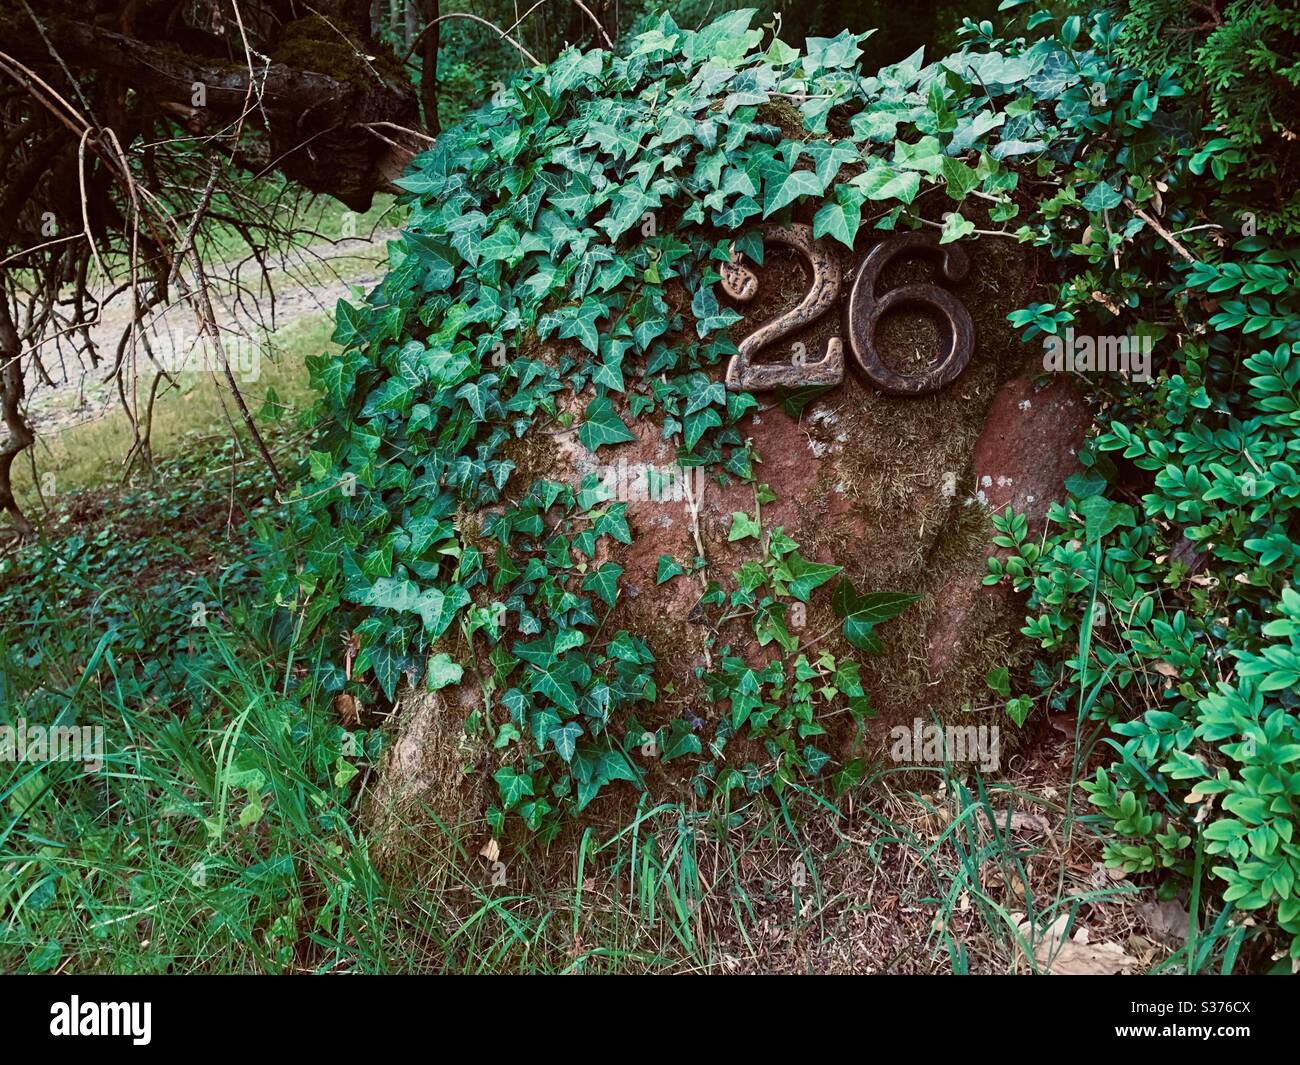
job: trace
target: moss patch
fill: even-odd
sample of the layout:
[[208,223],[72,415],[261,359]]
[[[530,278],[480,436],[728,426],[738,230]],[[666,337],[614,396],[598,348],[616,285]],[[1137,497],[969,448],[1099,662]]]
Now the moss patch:
[[297,69],[328,75],[339,81],[361,87],[372,85],[379,79],[396,80],[405,76],[400,62],[391,52],[379,45],[367,45],[364,50],[350,38],[342,27],[321,15],[311,15],[285,24],[270,54],[272,61]]

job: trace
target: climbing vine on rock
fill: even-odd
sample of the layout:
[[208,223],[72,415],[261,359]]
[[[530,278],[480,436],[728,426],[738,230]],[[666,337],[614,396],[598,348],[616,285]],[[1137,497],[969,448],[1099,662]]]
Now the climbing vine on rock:
[[[402,180],[412,211],[386,277],[362,306],[340,303],[336,338],[346,350],[311,362],[325,425],[300,507],[300,571],[281,597],[302,603],[307,627],[346,629],[358,646],[351,683],[371,678],[392,699],[403,676],[419,684],[429,655],[455,642],[484,692],[481,719],[500,755],[498,819],[516,812],[533,828],[551,830],[564,810],[579,810],[612,780],[644,781],[631,752],[649,743],[662,759],[699,756],[700,787],[778,787],[827,768],[815,706],[841,707],[860,723],[870,713],[855,664],[821,652],[803,656],[785,620],[791,604],[829,593],[840,567],[811,563],[780,529],[762,529],[757,516],[764,492],[739,425],[756,401],[723,388],[717,368],[737,350],[730,328],[741,319],[715,292],[720,268],[737,252],[762,262],[761,223],[809,211],[816,234],[852,245],[860,226],[920,225],[909,209],[921,195],[946,193],[954,208],[974,192],[993,201],[1000,219],[1013,217],[1016,176],[1004,161],[1041,149],[1040,119],[1027,107],[1005,112],[1048,59],[973,53],[926,66],[919,55],[869,78],[855,68],[861,37],[810,40],[802,52],[750,28],[750,12],[735,12],[698,31],[683,30],[666,16],[622,55],[570,51],[440,138]],[[605,557],[607,545],[631,540],[624,504],[607,498],[594,477],[578,486],[539,480],[520,486],[511,444],[534,432],[571,433],[592,452],[634,439],[627,422],[648,418],[677,446],[680,466],[755,484],[756,513],[733,520],[732,539],[752,538],[762,557],[730,577],[686,559],[712,617],[750,616],[758,644],[781,649],[781,661],[757,671],[721,645],[702,683],[732,709],[707,741],[680,719],[650,730],[636,723],[656,697],[651,650],[634,633],[604,631],[623,571]],[[912,601],[840,587],[835,600],[852,647],[874,651],[872,631]],[[741,731],[767,751],[770,765],[727,770],[722,749]],[[972,227],[954,210],[943,238],[959,238]],[[840,765],[836,781],[847,787],[862,766]],[[328,665],[327,685],[347,683],[336,665]]]

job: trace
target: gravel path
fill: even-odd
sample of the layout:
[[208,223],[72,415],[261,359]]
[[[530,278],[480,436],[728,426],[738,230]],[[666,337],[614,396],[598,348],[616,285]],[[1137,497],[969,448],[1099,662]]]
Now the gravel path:
[[[228,265],[214,287],[214,303],[223,326],[239,335],[224,342],[232,368],[240,380],[254,380],[265,350],[274,347],[274,334],[295,321],[332,312],[339,297],[349,297],[355,287],[367,291],[382,279],[386,257],[385,241],[397,237],[397,230],[384,230],[367,237],[320,243],[276,255],[268,264],[270,289],[254,261]],[[98,419],[120,407],[117,382],[109,376],[118,343],[131,318],[130,293],[120,293],[107,307],[90,333],[101,354],[99,368],[83,367],[80,355],[68,345],[46,347],[43,360],[53,383],[38,378],[32,359],[25,365],[29,422],[43,435]],[[146,330],[154,358],[178,374],[205,373],[213,360],[206,356],[205,345],[195,345],[195,316],[185,303],[176,303],[150,319]],[[141,407],[155,370],[143,345],[137,351]]]

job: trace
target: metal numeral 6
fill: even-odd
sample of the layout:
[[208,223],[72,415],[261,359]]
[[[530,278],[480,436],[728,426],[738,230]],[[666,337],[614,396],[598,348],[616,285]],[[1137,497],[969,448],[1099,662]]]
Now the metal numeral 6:
[[[966,277],[970,263],[964,251],[953,245],[939,245],[929,235],[917,232],[890,237],[873,247],[859,266],[844,308],[844,326],[855,358],[864,375],[882,391],[893,395],[918,396],[936,391],[953,382],[966,369],[974,349],[974,324],[967,309],[954,294],[932,283],[912,283],[893,287],[878,297],[875,291],[880,274],[896,258],[905,254],[924,254],[938,259],[940,271],[946,280],[957,283]],[[921,375],[904,375],[891,370],[881,358],[876,345],[876,333],[881,319],[891,310],[906,306],[935,309],[947,325],[947,346],[937,362]]]

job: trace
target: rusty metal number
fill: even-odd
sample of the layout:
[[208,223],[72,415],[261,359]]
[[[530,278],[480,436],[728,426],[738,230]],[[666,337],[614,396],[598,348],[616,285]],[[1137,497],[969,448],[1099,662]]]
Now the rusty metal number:
[[[787,362],[757,365],[753,360],[760,351],[809,326],[833,308],[839,299],[841,276],[838,261],[813,239],[811,227],[796,222],[789,226],[766,225],[762,229],[765,246],[776,242],[793,248],[807,261],[811,276],[810,287],[799,304],[753,331],[740,343],[737,354],[730,359],[725,378],[727,388],[734,391],[756,391],[784,387],[788,388],[835,385],[842,380],[844,373],[843,345],[840,336],[829,337],[819,360],[811,361],[797,357]],[[749,302],[758,290],[758,278],[741,262],[734,261],[725,265],[720,272],[724,291],[735,301]]]
[[[919,254],[937,257],[943,278],[956,283],[967,275],[970,261],[960,247],[940,245],[926,233],[909,233],[888,237],[873,248],[858,267],[844,310],[843,323],[855,361],[866,378],[883,391],[894,395],[917,396],[934,392],[955,380],[967,366],[974,349],[974,328],[969,312],[956,296],[937,285],[915,283],[898,286],[877,297],[876,290],[881,273],[898,256]],[[814,362],[796,357],[782,363],[756,364],[753,359],[761,351],[814,323],[828,312],[839,299],[841,276],[837,258],[812,236],[811,227],[798,223],[788,226],[766,225],[762,230],[765,244],[778,243],[793,248],[805,259],[811,274],[810,287],[799,304],[746,336],[728,365],[725,386],[734,392],[835,385],[843,379],[844,370],[843,342],[838,335],[828,339],[821,358]],[[947,347],[935,364],[921,375],[900,375],[883,363],[876,346],[876,334],[880,321],[889,311],[906,306],[935,310],[947,326]],[[741,261],[732,261],[720,270],[724,292],[738,303],[752,300],[758,289],[758,276]]]
[[[941,273],[949,282],[958,282],[967,275],[970,263],[964,251],[952,245],[940,245],[926,233],[908,233],[891,237],[874,246],[859,267],[844,308],[844,325],[855,360],[865,376],[882,391],[895,395],[918,396],[936,391],[955,381],[968,364],[974,349],[974,325],[967,309],[954,294],[934,284],[915,283],[896,286],[878,297],[875,291],[881,272],[896,258],[905,254],[922,254],[938,258]],[[937,362],[921,375],[903,375],[889,368],[881,358],[876,345],[876,330],[885,313],[903,306],[934,309],[947,325],[947,347]]]

